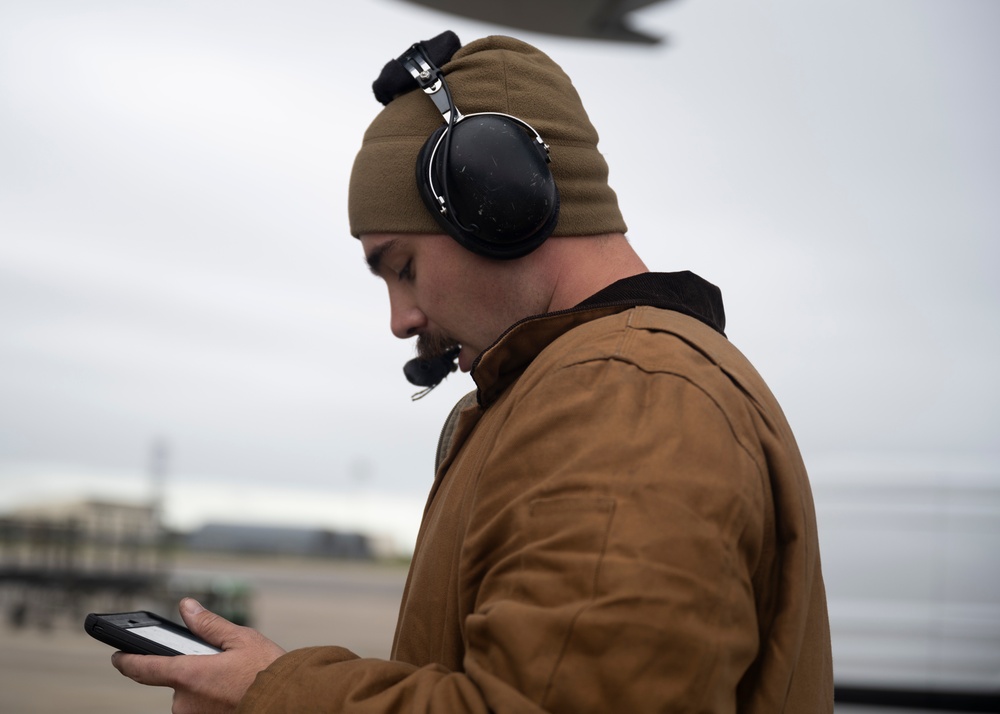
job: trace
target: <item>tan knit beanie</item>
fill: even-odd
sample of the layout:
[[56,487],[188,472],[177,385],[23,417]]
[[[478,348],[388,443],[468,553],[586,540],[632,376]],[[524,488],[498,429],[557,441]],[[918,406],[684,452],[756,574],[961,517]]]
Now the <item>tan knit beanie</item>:
[[[598,136],[569,77],[545,53],[521,41],[502,36],[492,36],[466,44],[442,67],[456,107],[465,115],[480,112],[500,112],[518,117],[532,126],[550,147],[551,170],[560,194],[560,214],[553,236],[580,236],[627,231],[615,194],[608,184],[608,166],[597,148]],[[352,170],[349,191],[349,219],[352,236],[370,233],[441,233],[441,228],[424,205],[417,188],[415,175],[418,152],[430,135],[444,123],[441,116],[429,98],[416,87],[387,104],[368,127]]]

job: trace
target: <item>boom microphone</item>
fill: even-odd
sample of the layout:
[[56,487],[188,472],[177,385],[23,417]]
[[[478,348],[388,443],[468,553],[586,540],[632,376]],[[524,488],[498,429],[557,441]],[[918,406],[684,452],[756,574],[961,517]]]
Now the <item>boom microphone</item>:
[[403,371],[408,381],[413,385],[430,389],[435,387],[457,368],[456,361],[462,347],[456,346],[439,356],[429,359],[415,358],[408,361],[404,366]]

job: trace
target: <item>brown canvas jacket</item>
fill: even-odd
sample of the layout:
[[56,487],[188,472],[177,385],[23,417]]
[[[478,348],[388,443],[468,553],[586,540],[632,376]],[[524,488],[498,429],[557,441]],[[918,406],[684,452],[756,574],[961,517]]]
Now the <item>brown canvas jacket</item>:
[[292,651],[259,675],[241,706],[241,712],[671,712],[804,714],[832,712],[832,671],[829,632],[812,499],[805,469],[781,409],[753,367],[719,332],[687,314],[623,301],[529,319],[511,328],[474,366],[479,401],[460,412],[427,504],[403,598],[391,661],[362,659],[342,648],[324,647]]

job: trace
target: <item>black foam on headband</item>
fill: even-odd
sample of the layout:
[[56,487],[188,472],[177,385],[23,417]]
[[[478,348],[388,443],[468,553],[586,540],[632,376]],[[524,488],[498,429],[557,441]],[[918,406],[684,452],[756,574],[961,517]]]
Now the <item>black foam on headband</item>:
[[[372,86],[375,97],[381,104],[386,105],[400,95],[419,87],[416,81],[400,62],[401,57],[389,61],[384,67]],[[419,43],[427,56],[438,68],[448,62],[461,46],[460,40],[453,31],[448,30],[430,39]]]

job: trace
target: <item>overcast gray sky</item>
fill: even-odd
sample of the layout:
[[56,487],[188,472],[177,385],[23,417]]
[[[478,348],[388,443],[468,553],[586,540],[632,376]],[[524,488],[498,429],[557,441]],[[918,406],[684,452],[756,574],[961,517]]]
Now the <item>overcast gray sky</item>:
[[379,109],[369,87],[384,63],[415,41],[453,28],[464,41],[501,31],[543,47],[573,77],[598,130],[634,245],[655,270],[691,269],[723,288],[730,336],[766,377],[790,418],[815,482],[872,472],[931,472],[957,478],[1000,480],[1000,378],[995,366],[1000,349],[1000,80],[1000,4],[987,0],[681,0],[636,13],[635,24],[669,40],[656,48],[568,40],[486,26],[392,0],[358,0],[349,7],[307,0],[207,1],[34,0],[0,4],[0,509],[54,496],[143,496],[150,448],[157,437],[169,444],[168,516],[180,526],[211,519],[371,527],[408,545],[417,528],[440,422],[472,381],[458,374],[416,404],[400,370],[412,347],[391,337],[384,289],[367,271],[347,227],[345,186],[362,131]]

